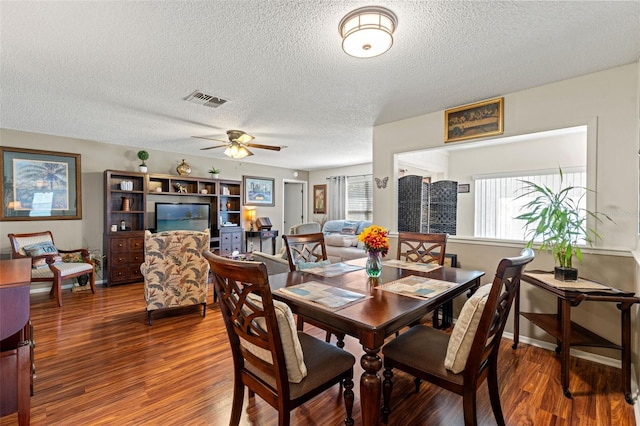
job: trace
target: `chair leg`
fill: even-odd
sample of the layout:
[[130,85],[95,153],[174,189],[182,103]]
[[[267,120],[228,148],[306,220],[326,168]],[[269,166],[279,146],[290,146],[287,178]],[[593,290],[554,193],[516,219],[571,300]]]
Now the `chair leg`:
[[477,426],[476,407],[476,390],[469,390],[465,389],[463,392],[463,406],[464,420],[465,426]]
[[234,378],[234,382],[233,397],[231,417],[230,422],[229,421],[230,426],[235,426],[239,425],[242,412],[243,401],[244,397],[244,385],[241,380],[239,374],[236,374]]
[[327,331],[325,337],[325,342],[330,343],[331,337],[331,332]]
[[203,310],[203,318],[207,317],[206,316],[206,313],[207,305],[205,301],[203,304],[202,302]]
[[416,395],[418,392],[419,394],[420,388],[422,381],[420,378],[416,377],[414,379],[415,391]]
[[148,318],[148,325],[151,326],[152,324],[152,312],[151,310],[147,310]]
[[304,320],[302,316],[298,315],[297,316],[297,330],[299,331],[303,331],[304,325]]
[[384,380],[382,385],[383,389],[383,407],[382,409],[383,421],[385,424],[388,422],[388,418],[391,411],[390,408],[390,401],[392,390],[393,385],[392,380],[393,376],[392,367],[385,366],[384,373],[383,371]]
[[354,393],[353,391],[354,383],[352,379],[352,374],[343,380],[344,390],[343,394],[345,405],[346,413],[346,417],[344,421],[346,426],[350,426],[354,425],[354,421],[352,417],[352,413],[354,402]]
[[53,283],[53,287],[52,288],[54,297],[57,299],[58,306],[61,307],[63,303],[62,302],[62,295],[61,286],[62,278],[60,273],[56,274],[54,273]]
[[497,376],[497,366],[493,362],[489,367],[487,382],[489,393],[490,400],[495,419],[497,425],[501,426],[505,425],[503,414],[501,407],[498,383]]
[[95,271],[92,270],[91,274],[90,272],[90,285],[92,293],[95,294],[96,290],[95,285]]

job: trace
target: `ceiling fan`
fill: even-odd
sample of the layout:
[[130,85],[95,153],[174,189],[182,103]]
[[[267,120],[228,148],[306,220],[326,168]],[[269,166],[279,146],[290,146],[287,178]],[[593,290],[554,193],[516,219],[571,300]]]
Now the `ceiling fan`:
[[240,130],[227,130],[227,134],[229,141],[226,141],[210,137],[200,136],[191,136],[194,138],[198,138],[222,142],[225,144],[202,148],[200,150],[206,150],[224,147],[226,147],[224,154],[229,157],[238,159],[253,155],[253,153],[246,148],[248,147],[262,149],[266,149],[276,151],[280,151],[282,147],[250,143],[255,137]]

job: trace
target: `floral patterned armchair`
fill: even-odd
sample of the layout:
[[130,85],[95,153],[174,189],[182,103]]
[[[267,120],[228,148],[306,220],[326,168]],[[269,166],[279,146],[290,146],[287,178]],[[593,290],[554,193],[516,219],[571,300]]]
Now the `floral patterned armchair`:
[[149,326],[152,324],[151,314],[154,310],[200,304],[203,304],[203,318],[206,314],[209,263],[203,256],[203,252],[209,249],[209,229],[203,232],[191,231],[167,231],[155,234],[146,230],[144,244],[145,260],[140,269],[144,279],[144,289]]

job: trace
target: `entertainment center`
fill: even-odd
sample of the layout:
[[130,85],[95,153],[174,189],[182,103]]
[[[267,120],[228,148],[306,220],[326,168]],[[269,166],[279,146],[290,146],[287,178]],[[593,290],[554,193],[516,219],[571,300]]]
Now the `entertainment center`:
[[[143,279],[139,269],[140,265],[144,260],[143,245],[145,230],[155,231],[154,225],[160,230],[180,228],[179,220],[186,229],[209,224],[211,235],[211,250],[223,255],[231,254],[234,250],[242,251],[242,189],[240,181],[219,179],[202,178],[110,170],[105,170],[104,175],[105,212],[104,219],[104,229],[105,277],[108,285],[113,285],[138,282]],[[157,206],[162,210],[158,218],[156,210]],[[176,213],[179,217],[169,218]],[[202,216],[208,212],[208,218]]]

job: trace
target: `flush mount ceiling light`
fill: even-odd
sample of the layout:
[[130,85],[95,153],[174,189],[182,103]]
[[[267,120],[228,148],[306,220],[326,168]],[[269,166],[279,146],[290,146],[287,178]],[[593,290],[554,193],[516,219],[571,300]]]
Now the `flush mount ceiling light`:
[[378,6],[370,6],[354,10],[348,14],[340,21],[339,28],[340,35],[343,39],[342,48],[348,55],[360,58],[366,58],[378,56],[386,52],[393,45],[393,33],[397,26],[397,18],[395,14],[389,10]]

